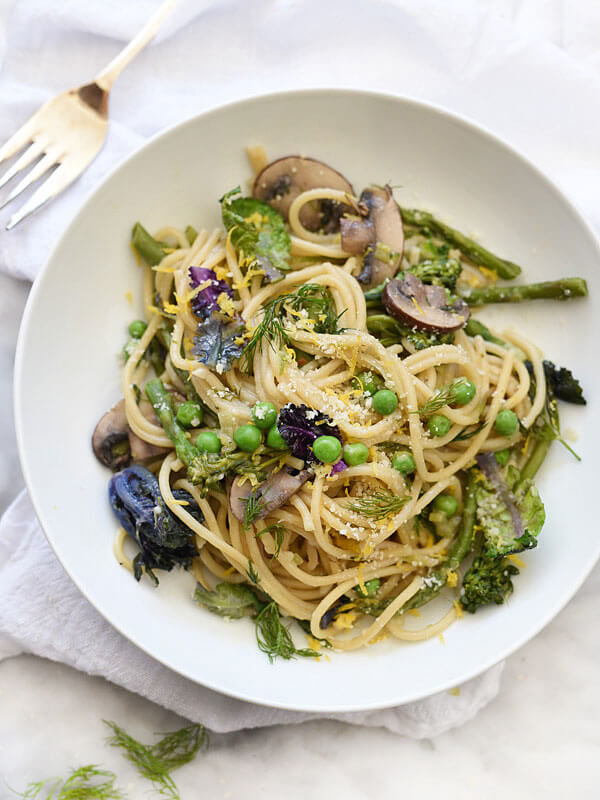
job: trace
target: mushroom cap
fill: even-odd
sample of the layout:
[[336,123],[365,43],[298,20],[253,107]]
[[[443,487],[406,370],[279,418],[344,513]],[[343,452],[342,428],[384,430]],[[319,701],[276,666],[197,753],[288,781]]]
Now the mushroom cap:
[[113,454],[113,449],[116,445],[128,440],[129,428],[125,408],[125,400],[123,399],[102,416],[95,428],[92,437],[92,447],[95,455],[102,464],[112,469],[119,469],[127,465],[131,459],[129,449],[117,455]]
[[465,325],[470,316],[470,309],[463,299],[458,299],[449,307],[446,292],[442,287],[426,285],[412,273],[407,273],[402,280],[394,279],[387,283],[382,293],[382,302],[389,315],[417,330],[445,333],[457,330]]
[[354,255],[359,255],[364,253],[370,245],[375,244],[376,240],[375,227],[372,219],[358,216],[343,216],[340,221],[341,241],[342,249],[347,253]]
[[240,521],[244,521],[247,501],[253,492],[264,503],[255,519],[261,519],[274,510],[280,507],[294,494],[298,491],[311,475],[311,471],[307,469],[302,470],[294,474],[284,467],[272,475],[258,487],[253,488],[248,481],[241,483],[237,478],[232,482],[229,499],[233,515]]
[[[253,193],[255,197],[268,203],[287,220],[290,206],[297,196],[310,189],[320,188],[337,189],[353,195],[353,188],[344,176],[326,164],[315,159],[298,156],[286,156],[270,163],[259,173],[254,182]],[[300,221],[308,230],[315,231],[324,228],[329,232],[337,230],[339,219],[342,214],[351,209],[347,206],[328,200],[322,200],[318,209],[307,203],[300,212]]]
[[[399,268],[404,246],[404,233],[402,219],[398,206],[395,201],[390,186],[370,187],[361,193],[359,207],[367,213],[361,220],[360,216],[351,218],[353,224],[341,224],[342,238],[342,248],[350,253],[365,252],[362,271],[356,279],[368,288],[379,285],[386,279],[393,277]],[[369,247],[374,248],[377,243],[386,246],[394,256],[388,262],[377,259],[374,252],[368,250]],[[361,250],[356,249],[362,241],[367,242]]]
[[[139,437],[131,430],[129,430],[129,442],[132,461],[142,461],[168,453],[170,448],[152,444]],[[139,403],[139,410],[146,419],[154,424],[159,425],[159,421],[154,412],[152,405],[146,398],[142,397]],[[170,392],[171,396],[175,396],[179,393]]]

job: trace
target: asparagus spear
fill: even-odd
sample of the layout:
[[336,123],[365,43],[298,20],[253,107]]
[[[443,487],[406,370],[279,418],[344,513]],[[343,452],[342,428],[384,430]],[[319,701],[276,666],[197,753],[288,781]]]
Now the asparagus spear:
[[156,378],[148,382],[145,387],[147,396],[151,403],[162,427],[175,446],[178,458],[193,472],[195,463],[199,457],[199,452],[187,436],[185,429],[177,423],[171,398],[160,379]]
[[521,273],[521,268],[516,264],[495,255],[472,239],[435,218],[428,212],[412,209],[400,208],[404,223],[424,231],[428,231],[445,240],[448,244],[461,250],[464,255],[474,263],[495,271],[500,278],[507,279],[513,279]]
[[493,334],[481,321],[471,317],[468,321],[464,329],[467,334],[472,337],[477,335],[481,335],[483,339],[498,345],[506,349],[512,350],[517,358],[524,361],[526,357],[521,349],[501,339]]
[[157,378],[146,383],[146,393],[165,432],[174,444],[178,458],[186,465],[189,479],[193,484],[203,484],[205,488],[216,487],[227,473],[253,475],[262,480],[264,476],[264,470],[279,462],[288,451],[284,450],[277,451],[262,445],[252,453],[237,451],[222,453],[211,453],[200,451],[193,445],[183,427],[177,422],[171,399],[161,380]]
[[[476,470],[470,470],[467,474],[467,480],[465,488],[465,498],[461,528],[449,551],[446,561],[435,571],[426,578],[426,585],[417,592],[396,614],[402,613],[408,610],[422,606],[438,595],[447,582],[449,574],[458,567],[472,549],[476,506]],[[373,615],[378,615],[384,611],[393,598],[386,598],[381,601],[367,599],[354,601],[354,606],[358,611]]]
[[151,266],[158,264],[163,258],[165,254],[164,249],[165,245],[152,237],[150,233],[138,222],[133,226],[131,243],[136,250],[145,262]]
[[429,576],[428,585],[421,589],[402,607],[401,611],[422,606],[436,596],[447,583],[449,573],[458,568],[461,563],[472,549],[473,541],[473,533],[476,509],[476,470],[470,470],[467,474],[467,482],[465,488],[465,496],[462,523],[459,533],[449,551],[446,561],[434,572]]
[[193,226],[189,225],[185,229],[185,234],[190,246],[193,245],[198,235],[197,230]]
[[563,278],[558,280],[513,286],[490,286],[479,288],[460,289],[459,294],[470,306],[478,306],[491,303],[511,303],[539,299],[549,299],[566,300],[576,297],[588,296],[587,282],[582,278],[575,277],[573,278]]

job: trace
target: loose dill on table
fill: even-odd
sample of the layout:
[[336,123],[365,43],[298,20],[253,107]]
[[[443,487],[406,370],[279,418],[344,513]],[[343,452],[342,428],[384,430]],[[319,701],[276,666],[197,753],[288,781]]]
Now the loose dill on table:
[[191,762],[201,748],[209,746],[209,734],[202,725],[194,724],[168,734],[153,745],[145,745],[134,738],[114,722],[104,720],[105,724],[113,731],[107,742],[120,749],[122,753],[137,769],[142,776],[152,782],[161,796],[175,800],[180,800],[179,791],[170,774],[172,770]]

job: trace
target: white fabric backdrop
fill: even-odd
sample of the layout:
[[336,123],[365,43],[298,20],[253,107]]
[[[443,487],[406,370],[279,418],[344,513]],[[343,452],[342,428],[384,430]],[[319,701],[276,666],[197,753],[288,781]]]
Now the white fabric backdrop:
[[[327,86],[370,88],[431,100],[479,121],[520,149],[561,185],[600,229],[600,212],[595,201],[600,167],[600,6],[586,0],[454,0],[245,0],[183,0],[155,42],[135,60],[116,84],[110,100],[111,129],[103,152],[77,184],[35,217],[10,233],[0,232],[0,269],[32,279],[83,198],[119,160],[157,131],[212,106],[249,95],[288,88]],[[29,650],[107,677],[219,730],[304,719],[306,715],[273,711],[233,701],[185,681],[144,656],[106,624],[68,581],[44,540],[26,496],[21,495],[0,524],[0,657]],[[159,3],[154,0],[87,2],[66,0],[58,6],[49,0],[0,0],[0,143],[43,102],[64,88],[88,81],[131,38]],[[463,687],[459,701],[444,695],[406,707],[368,715],[346,715],[349,722],[381,724],[410,736],[430,736],[469,718],[497,692],[501,667]],[[30,579],[44,571],[74,622],[65,637],[56,605],[39,602]],[[90,628],[97,634],[88,647],[73,654],[73,637]],[[134,659],[143,682],[131,678],[122,668],[125,659]],[[0,211],[2,227],[15,205]]]

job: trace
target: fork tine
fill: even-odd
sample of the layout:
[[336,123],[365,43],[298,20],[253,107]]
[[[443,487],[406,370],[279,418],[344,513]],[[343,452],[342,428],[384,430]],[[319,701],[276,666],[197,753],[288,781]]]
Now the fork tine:
[[0,163],[13,155],[23,148],[33,137],[37,131],[37,124],[40,112],[38,111],[31,117],[12,135],[0,149]]
[[72,182],[82,171],[81,166],[75,162],[64,161],[35,192],[23,206],[10,218],[5,230],[11,230],[24,219],[36,211],[48,201],[58,194]]
[[46,154],[20,182],[12,191],[0,206],[2,208],[17,197],[20,194],[30,185],[41,177],[52,167],[57,163],[61,154],[57,149]]
[[33,142],[12,166],[0,179],[0,188],[7,184],[14,176],[31,163],[42,154],[44,147],[38,142]]

